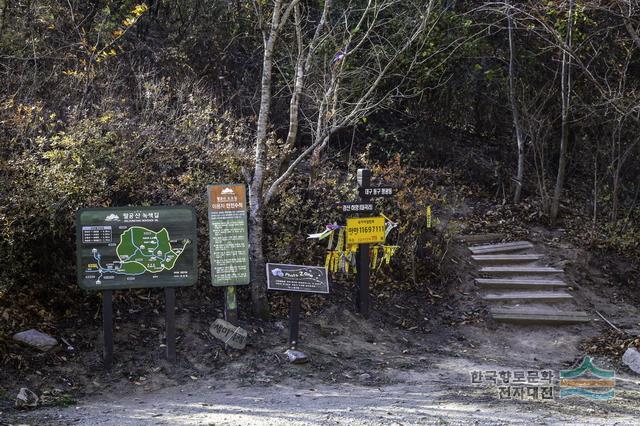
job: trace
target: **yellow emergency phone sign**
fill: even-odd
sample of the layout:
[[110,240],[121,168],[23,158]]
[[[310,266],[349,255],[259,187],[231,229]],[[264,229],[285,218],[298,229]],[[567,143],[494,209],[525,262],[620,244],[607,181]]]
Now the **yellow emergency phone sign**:
[[347,218],[346,233],[346,241],[347,245],[375,243],[383,243],[385,239],[385,221],[383,217],[368,217],[364,218]]

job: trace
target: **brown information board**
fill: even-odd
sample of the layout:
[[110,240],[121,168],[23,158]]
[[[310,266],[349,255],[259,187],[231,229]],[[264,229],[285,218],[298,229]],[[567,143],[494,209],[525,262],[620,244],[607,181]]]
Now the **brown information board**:
[[246,193],[245,185],[239,184],[217,184],[207,186],[210,238],[210,248],[212,285],[217,286],[229,286],[250,284],[250,273],[247,214]]

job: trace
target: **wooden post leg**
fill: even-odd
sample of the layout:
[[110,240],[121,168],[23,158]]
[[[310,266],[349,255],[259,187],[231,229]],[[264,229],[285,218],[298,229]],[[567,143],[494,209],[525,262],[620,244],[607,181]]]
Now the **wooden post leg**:
[[165,293],[165,303],[166,349],[167,360],[171,362],[176,362],[176,340],[175,317],[175,288],[170,288],[168,287],[164,289]]
[[369,299],[370,261],[369,244],[362,244],[358,247],[359,252],[357,268],[358,290],[357,288],[358,294],[357,298],[358,304],[358,310],[365,318],[369,318]]
[[[369,318],[369,297],[370,263],[369,244],[360,244],[358,248],[357,265],[357,273],[356,308],[365,318]],[[358,169],[357,174],[357,186],[366,188],[370,186],[371,176],[370,170],[366,169]],[[369,197],[361,196],[359,201],[364,202],[370,201]],[[367,216],[366,213],[360,216]]]
[[113,308],[112,304],[113,290],[105,290],[103,293],[102,307],[103,321],[103,337],[104,343],[103,354],[104,368],[107,370],[111,369],[113,361]]
[[300,299],[301,298],[300,293],[296,292],[291,292],[291,298],[289,314],[289,345],[291,349],[297,349],[299,329]]
[[224,298],[225,302],[224,309],[225,320],[232,324],[236,325],[237,321],[237,311],[236,286],[226,286],[224,292]]

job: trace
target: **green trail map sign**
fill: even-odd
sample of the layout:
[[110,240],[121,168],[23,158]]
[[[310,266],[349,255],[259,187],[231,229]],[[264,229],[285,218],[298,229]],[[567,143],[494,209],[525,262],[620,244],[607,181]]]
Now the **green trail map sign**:
[[245,186],[240,184],[223,184],[221,185],[209,185],[207,189],[209,205],[208,209],[209,213],[210,247],[212,283],[215,286],[232,286],[250,284],[250,267],[248,249],[248,235],[246,193]]
[[79,285],[86,290],[105,290],[154,287],[173,287],[193,285],[197,279],[197,241],[195,212],[191,207],[181,206],[157,206],[151,207],[101,208],[81,209],[77,215],[77,272]]

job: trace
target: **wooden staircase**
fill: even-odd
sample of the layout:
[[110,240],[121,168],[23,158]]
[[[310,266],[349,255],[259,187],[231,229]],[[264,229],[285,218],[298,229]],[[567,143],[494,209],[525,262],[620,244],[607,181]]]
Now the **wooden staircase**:
[[[544,324],[571,324],[589,322],[590,318],[586,312],[576,309],[574,298],[567,290],[567,285],[564,281],[564,270],[539,264],[544,259],[544,255],[529,252],[534,250],[534,245],[527,241],[474,245],[469,246],[473,260],[479,264],[479,272],[483,276],[474,280],[481,292],[481,298],[490,305],[490,315],[495,321]],[[479,236],[470,236],[459,239],[470,243],[490,240]]]

